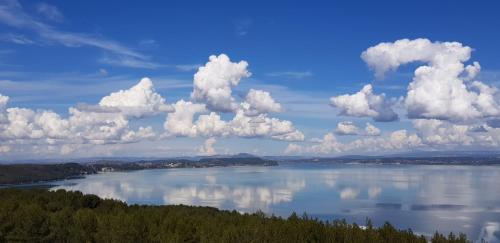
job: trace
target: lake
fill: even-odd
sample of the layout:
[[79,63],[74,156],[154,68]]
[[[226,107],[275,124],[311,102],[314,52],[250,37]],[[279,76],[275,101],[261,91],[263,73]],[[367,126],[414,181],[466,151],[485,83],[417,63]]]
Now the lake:
[[260,167],[249,166],[231,167],[167,169],[104,173],[88,176],[82,179],[58,181],[53,189],[77,190],[107,198],[119,199],[132,204],[180,204],[209,206],[244,212],[254,212],[259,209],[266,213],[287,217],[293,212],[302,213],[325,220],[342,219],[363,225],[369,217],[376,226],[388,221],[399,228],[410,228],[417,233],[428,235],[437,230],[444,233],[449,231],[466,233],[473,240],[482,238],[496,243],[500,237],[500,166],[403,165],[304,163],[281,163],[280,166]]

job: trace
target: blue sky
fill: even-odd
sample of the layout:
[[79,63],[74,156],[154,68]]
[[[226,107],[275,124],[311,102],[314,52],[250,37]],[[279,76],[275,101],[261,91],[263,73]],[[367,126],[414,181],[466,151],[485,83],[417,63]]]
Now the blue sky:
[[[500,78],[498,54],[500,19],[496,13],[500,6],[496,1],[486,1],[479,4],[462,1],[414,1],[340,2],[324,1],[313,3],[304,1],[274,2],[195,1],[132,2],[112,1],[0,1],[0,94],[9,98],[3,112],[9,117],[9,108],[27,108],[37,113],[26,117],[27,125],[22,128],[10,126],[21,124],[11,116],[3,121],[4,127],[0,126],[0,152],[7,158],[30,157],[40,154],[47,157],[79,157],[87,155],[124,155],[153,156],[249,152],[259,154],[318,154],[327,155],[366,153],[371,143],[389,143],[368,153],[387,153],[410,150],[497,149],[498,110],[488,109],[481,98],[464,98],[477,113],[471,114],[444,113],[430,108],[437,106],[413,103],[407,97],[408,86],[414,76],[415,69],[423,65],[432,66],[436,56],[449,51],[441,43],[458,42],[464,47],[470,47],[470,58],[460,61],[464,66],[458,77],[467,86],[465,90],[475,96],[485,93],[491,96],[492,104],[500,103],[498,92],[481,91],[467,78],[465,66],[480,63],[480,72],[472,77],[493,89],[498,87]],[[232,97],[242,103],[250,89],[266,91],[282,109],[260,111],[259,116],[293,122],[292,132],[303,134],[295,139],[276,139],[278,135],[240,134],[232,127],[223,133],[181,134],[164,128],[166,117],[172,113],[155,111],[139,117],[125,115],[126,127],[120,127],[121,139],[95,141],[86,137],[73,137],[75,132],[87,128],[58,127],[52,129],[67,129],[63,135],[52,135],[36,121],[36,114],[48,110],[58,114],[62,120],[70,120],[69,108],[79,104],[98,105],[103,97],[119,90],[126,90],[137,84],[144,77],[150,78],[157,93],[171,105],[181,99],[207,105],[207,110],[194,114],[194,123],[200,114],[218,113],[223,121],[231,121],[239,108],[223,112],[210,105],[210,97],[193,98],[193,75],[210,60],[208,56],[226,54],[232,64],[246,60],[251,77],[243,76],[237,85],[231,85]],[[429,46],[434,56],[415,57],[391,67],[382,78],[373,74],[392,58],[373,59],[360,57],[364,51],[383,42],[393,43],[402,39],[426,38],[431,44],[409,42]],[[353,100],[332,104],[329,98],[358,93],[367,84],[371,84],[375,96],[385,93],[383,106],[397,113],[398,120],[381,122],[371,111],[350,112]],[[155,134],[123,142],[123,134],[149,125]],[[390,138],[393,132],[406,130],[404,145],[395,144]],[[367,121],[381,131],[369,136],[365,130]],[[400,51],[396,56],[404,59],[408,49],[398,50],[396,44],[390,48]],[[458,104],[455,96],[447,105]],[[372,112],[380,112],[382,108],[375,105]],[[27,133],[13,133],[17,128]],[[35,130],[44,135],[35,135]]]

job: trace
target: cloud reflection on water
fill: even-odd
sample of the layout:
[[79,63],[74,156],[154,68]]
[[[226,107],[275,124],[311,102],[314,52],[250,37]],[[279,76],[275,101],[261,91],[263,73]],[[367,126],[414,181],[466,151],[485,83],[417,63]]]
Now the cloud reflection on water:
[[176,204],[199,205],[203,205],[216,207],[220,207],[225,204],[235,208],[244,210],[257,209],[266,210],[271,205],[292,201],[294,194],[305,187],[305,180],[287,180],[285,185],[265,186],[259,186],[255,187],[249,186],[239,186],[217,185],[205,186],[193,185],[177,188],[167,188],[163,197],[164,204]]

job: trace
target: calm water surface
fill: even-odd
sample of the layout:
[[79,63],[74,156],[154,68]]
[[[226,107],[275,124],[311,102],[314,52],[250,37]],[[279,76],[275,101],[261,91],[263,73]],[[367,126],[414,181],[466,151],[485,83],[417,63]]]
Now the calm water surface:
[[400,228],[410,228],[416,233],[430,234],[437,230],[444,232],[463,232],[473,239],[483,238],[492,242],[499,242],[500,236],[500,166],[449,166],[427,165],[384,165],[283,163],[279,166],[269,167],[227,167],[194,169],[190,168],[107,173],[94,175],[81,179],[58,182],[57,189],[77,190],[98,195],[102,197],[118,199],[131,203],[146,204],[181,204],[211,206],[223,209],[233,209],[244,212],[253,212],[259,209],[266,213],[287,216],[294,212],[303,213],[323,219],[335,219],[344,218],[349,222],[356,222],[362,225],[367,217],[372,219],[377,226],[387,221]]

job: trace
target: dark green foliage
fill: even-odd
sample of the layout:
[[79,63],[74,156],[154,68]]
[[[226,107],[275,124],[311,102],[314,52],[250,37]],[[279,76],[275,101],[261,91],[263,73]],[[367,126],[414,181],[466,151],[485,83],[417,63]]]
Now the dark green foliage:
[[[410,230],[397,230],[388,223],[379,228],[373,226],[368,219],[366,228],[362,228],[355,224],[349,224],[344,221],[322,222],[305,215],[300,217],[295,214],[286,219],[273,216],[267,217],[261,211],[254,214],[241,214],[235,211],[223,211],[208,207],[174,206],[144,206],[134,205],[128,206],[122,202],[114,200],[104,200],[92,195],[84,195],[79,192],[68,192],[61,190],[52,192],[38,189],[25,190],[9,189],[1,189],[0,194],[0,242],[197,242],[350,242],[416,242],[427,242],[423,236],[416,235]],[[446,242],[467,242],[465,235],[457,236],[453,234],[446,236],[436,233],[430,241],[437,243]]]
[[447,237],[442,234],[438,233],[440,232],[435,232],[431,242],[434,243],[439,243],[450,242],[454,243],[465,242],[466,240],[466,235],[461,233],[457,236],[455,235],[451,232]]
[[61,164],[8,164],[0,165],[0,184],[9,184],[30,183],[40,181],[58,180],[59,179],[73,178],[87,174],[97,173],[96,171],[91,167],[75,163],[63,163]]
[[256,166],[275,166],[279,164],[276,161],[255,157],[229,156],[231,157],[204,158],[197,160],[175,159],[151,160],[146,160],[134,162],[108,161],[100,161],[82,164],[74,163],[48,164],[0,164],[0,186],[21,184],[26,183],[33,183],[43,181],[48,181],[75,178],[81,177],[90,174],[94,174],[100,171],[128,171],[148,169],[188,168],[224,167],[227,166],[245,166],[249,165]]

